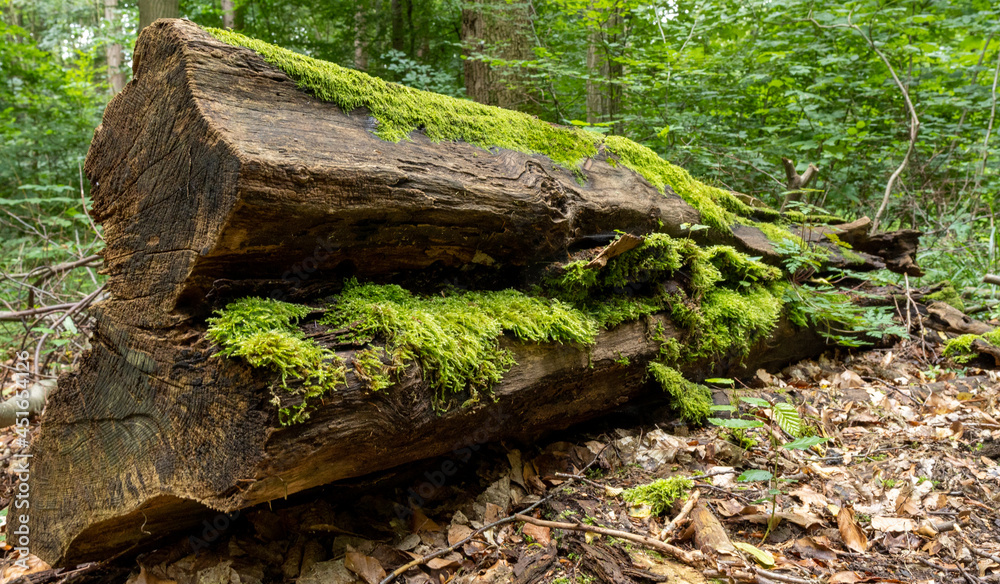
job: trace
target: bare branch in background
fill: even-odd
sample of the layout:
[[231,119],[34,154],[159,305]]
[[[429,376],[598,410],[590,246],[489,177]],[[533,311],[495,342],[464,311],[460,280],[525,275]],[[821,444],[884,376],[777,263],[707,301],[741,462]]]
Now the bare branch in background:
[[895,183],[907,165],[916,143],[919,132],[920,122],[908,90],[899,78],[894,68],[886,56],[875,44],[870,35],[866,35],[862,29],[851,21],[851,14],[848,15],[847,24],[831,25],[823,25],[816,21],[811,12],[806,20],[820,29],[850,28],[859,34],[882,61],[887,68],[905,101],[910,117],[909,145],[902,161],[892,174],[887,182],[882,202],[873,219],[870,233],[874,234],[877,230],[882,217],[887,207]]

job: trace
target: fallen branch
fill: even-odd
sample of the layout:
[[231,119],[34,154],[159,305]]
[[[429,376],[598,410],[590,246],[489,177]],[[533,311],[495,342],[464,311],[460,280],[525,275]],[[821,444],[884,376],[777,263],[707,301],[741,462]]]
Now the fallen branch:
[[655,550],[669,554],[688,565],[697,565],[702,562],[704,558],[702,553],[698,551],[687,551],[675,546],[665,543],[653,538],[629,532],[584,524],[557,522],[544,520],[521,514],[516,514],[516,520],[548,528],[595,533],[627,540],[642,544]]
[[7,278],[45,278],[66,271],[81,267],[96,265],[103,261],[103,257],[99,255],[92,255],[80,259],[51,266],[41,266],[24,273],[7,274]]
[[55,305],[45,306],[33,309],[19,311],[5,312],[0,312],[0,321],[18,321],[28,317],[48,314],[54,312],[64,311],[74,307],[77,303],[67,303]]
[[668,538],[687,517],[699,499],[700,491],[693,490],[681,510],[674,519],[669,522],[661,532],[659,536],[659,541],[666,541]]
[[[410,569],[424,564],[430,560],[458,549],[485,531],[518,520],[519,514],[513,514],[486,525],[472,532],[469,536],[447,548],[425,555],[399,567],[383,579],[379,584],[388,584]],[[530,506],[522,512],[526,513],[532,511],[553,498],[562,490],[553,490],[553,492]],[[581,472],[584,472],[599,460],[607,446],[605,446],[584,468]],[[581,477],[571,476],[566,485]]]

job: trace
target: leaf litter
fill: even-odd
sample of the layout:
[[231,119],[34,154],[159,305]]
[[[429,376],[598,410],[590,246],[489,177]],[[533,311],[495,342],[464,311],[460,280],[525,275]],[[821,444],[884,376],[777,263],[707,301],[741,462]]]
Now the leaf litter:
[[[208,534],[198,529],[142,556],[120,575],[128,584],[301,583],[449,583],[702,582],[817,583],[902,582],[1000,582],[1000,373],[972,368],[952,372],[922,365],[912,342],[892,348],[851,354],[832,354],[791,365],[776,375],[761,370],[729,398],[752,395],[782,406],[754,410],[764,420],[791,406],[800,414],[803,435],[828,439],[806,450],[773,450],[769,432],[784,432],[775,425],[743,430],[738,438],[718,427],[691,428],[657,413],[631,411],[565,432],[548,444],[483,444],[475,456],[444,484],[427,482],[443,459],[413,464],[386,474],[344,482],[246,511],[225,531]],[[627,495],[639,486],[677,484],[671,477],[691,479],[693,487],[662,505],[649,505]],[[34,558],[27,573],[10,565],[15,553],[0,570],[0,584],[32,572],[33,581],[56,581],[59,575]],[[17,450],[11,434],[0,434],[0,447]],[[5,504],[9,503],[12,483],[6,475]],[[745,480],[773,475],[773,480]]]

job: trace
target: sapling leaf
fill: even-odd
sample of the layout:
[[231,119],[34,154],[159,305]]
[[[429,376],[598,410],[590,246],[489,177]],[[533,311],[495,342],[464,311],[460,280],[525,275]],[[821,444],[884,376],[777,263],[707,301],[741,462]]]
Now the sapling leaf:
[[732,429],[742,429],[764,427],[763,423],[757,420],[731,419],[708,418],[708,422],[714,425]]
[[743,472],[736,480],[740,482],[752,482],[767,481],[773,478],[773,474],[769,471],[757,469],[750,469]]
[[782,445],[783,448],[791,450],[806,450],[816,445],[821,444],[829,440],[830,439],[817,436],[805,436]]
[[772,405],[766,400],[761,398],[745,397],[740,397],[741,401],[760,408],[767,408]]
[[784,402],[779,402],[774,405],[773,410],[773,415],[780,428],[794,438],[798,438],[801,433],[801,419],[796,408],[791,404]]

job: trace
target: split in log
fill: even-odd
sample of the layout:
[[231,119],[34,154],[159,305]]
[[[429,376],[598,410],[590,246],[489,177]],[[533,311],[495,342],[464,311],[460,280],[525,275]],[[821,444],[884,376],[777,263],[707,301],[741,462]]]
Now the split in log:
[[[146,28],[137,40],[133,80],[110,102],[87,157],[86,171],[94,186],[94,217],[104,225],[108,299],[95,308],[96,332],[78,370],[62,377],[32,446],[30,517],[11,517],[9,530],[31,525],[31,551],[54,566],[102,558],[198,526],[208,509],[229,512],[323,485],[448,452],[467,458],[484,442],[568,427],[664,389],[683,405],[685,391],[701,389],[683,379],[738,374],[821,353],[827,342],[816,331],[792,325],[782,314],[782,282],[774,240],[809,244],[781,227],[758,220],[779,217],[774,210],[748,206],[726,191],[707,186],[630,141],[557,128],[528,116],[406,89],[223,32],[224,43],[188,21],[161,20]],[[353,313],[343,309],[352,279],[380,284],[389,296],[378,307],[418,309],[419,293],[441,293],[445,284],[495,295],[507,288],[542,290],[526,302],[548,302],[549,310],[499,323],[486,347],[502,378],[477,382],[478,369],[455,378],[414,349],[420,342],[381,327],[372,301]],[[231,346],[209,330],[211,312],[249,295],[308,303],[271,329],[238,331]],[[272,397],[281,408],[329,381],[337,391],[319,393],[303,423],[282,427]],[[879,268],[879,254],[852,259],[832,237],[817,240],[831,264]],[[330,375],[322,381],[295,368],[302,349],[314,351]],[[484,310],[490,302],[453,292],[442,300]],[[342,92],[306,82],[315,71],[330,73]],[[589,323],[578,336],[553,333],[560,323]],[[393,385],[378,392],[364,358]],[[906,268],[908,250],[900,248],[891,266]],[[505,133],[484,135],[482,128],[508,127]]]

